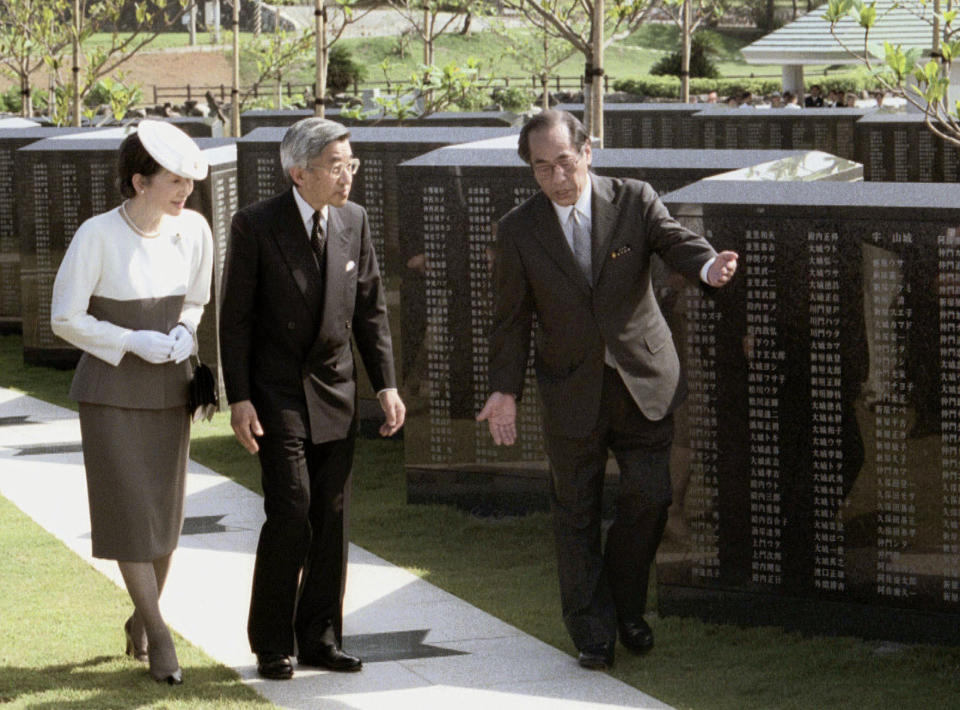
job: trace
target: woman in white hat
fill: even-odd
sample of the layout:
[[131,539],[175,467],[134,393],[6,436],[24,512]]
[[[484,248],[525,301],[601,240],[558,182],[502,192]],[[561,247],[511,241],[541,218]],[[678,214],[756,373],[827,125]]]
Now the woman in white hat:
[[125,201],[117,208],[84,221],[70,243],[55,280],[51,306],[51,327],[56,334],[84,351],[71,386],[71,397],[78,401],[91,521],[93,556],[117,561],[136,610],[126,623],[127,653],[149,664],[150,675],[159,682],[181,684],[182,676],[172,638],[159,610],[159,599],[182,525],[186,462],[188,456],[190,421],[186,406],[191,354],[196,351],[196,330],[210,293],[213,256],[211,230],[203,216],[184,207],[195,180],[206,178],[207,164],[197,146],[185,133],[168,123],[146,120],[120,145],[118,186]]

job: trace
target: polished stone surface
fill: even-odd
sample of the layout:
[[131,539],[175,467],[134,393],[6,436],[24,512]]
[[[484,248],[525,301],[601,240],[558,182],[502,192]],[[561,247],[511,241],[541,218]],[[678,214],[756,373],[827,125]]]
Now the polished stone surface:
[[960,147],[936,135],[927,127],[923,114],[913,113],[890,113],[878,111],[862,118],[856,125],[857,153],[860,161],[864,163],[864,179],[870,181],[905,182],[960,182]]
[[[538,190],[529,167],[517,156],[515,135],[440,149],[403,163],[399,168],[406,199],[401,203],[402,309],[402,393],[409,409],[404,441],[409,500],[454,502],[480,513],[545,508],[548,503],[540,418],[532,367],[528,368],[524,398],[518,410],[519,442],[516,447],[495,447],[485,425],[474,421],[487,396],[487,338],[492,310],[491,269],[495,221]],[[598,149],[593,152],[593,169],[600,174],[648,181],[657,191],[665,192],[712,175],[785,158],[803,158],[803,151],[640,149]]]
[[658,601],[661,613],[685,613],[736,623],[779,624],[814,632],[932,643],[957,643],[960,620],[960,461],[958,451],[960,287],[952,276],[960,270],[960,186],[881,183],[753,183],[707,180],[664,196],[665,203],[682,223],[705,234],[718,247],[738,251],[742,266],[733,284],[715,293],[690,288],[678,295],[671,316],[685,327],[674,332],[685,361],[690,397],[679,415],[674,461],[684,466],[674,474],[687,485],[683,513],[691,535],[658,561]]
[[10,121],[22,121],[22,119],[1,119],[0,124],[0,332],[20,332],[22,328],[22,312],[20,288],[20,238],[18,228],[17,214],[21,189],[14,160],[16,150],[39,140],[58,135],[72,135],[91,132],[95,129],[67,127],[41,127],[32,121],[25,125],[11,125]]

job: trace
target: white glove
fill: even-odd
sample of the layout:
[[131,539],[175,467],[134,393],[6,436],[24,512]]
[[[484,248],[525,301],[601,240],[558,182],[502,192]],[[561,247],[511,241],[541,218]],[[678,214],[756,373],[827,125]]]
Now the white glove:
[[131,352],[150,363],[159,364],[170,361],[170,356],[176,341],[170,336],[157,331],[138,330],[130,333],[127,337],[125,346],[127,351]]
[[169,336],[173,338],[175,342],[169,358],[179,364],[187,359],[194,351],[195,342],[192,334],[183,324],[179,324],[170,331]]

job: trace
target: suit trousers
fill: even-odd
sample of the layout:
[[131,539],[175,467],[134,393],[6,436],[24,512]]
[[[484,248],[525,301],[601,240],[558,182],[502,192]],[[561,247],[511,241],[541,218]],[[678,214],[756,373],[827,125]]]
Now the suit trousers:
[[[618,621],[639,619],[645,611],[650,569],[664,529],[671,498],[669,462],[673,431],[673,414],[658,421],[648,420],[640,411],[616,370],[605,366],[599,422],[593,431],[582,439],[545,435],[545,445],[551,469],[551,500],[563,619],[577,649],[616,641]],[[607,532],[605,550],[602,539],[602,498],[608,451],[612,452],[619,464],[620,476],[613,521]]]
[[301,437],[269,433],[259,441],[266,520],[261,530],[255,563],[247,637],[254,653],[279,653],[291,655],[296,651],[300,655],[314,653],[319,644],[342,641],[342,603],[346,578],[350,482],[356,428],[344,439],[317,444]]

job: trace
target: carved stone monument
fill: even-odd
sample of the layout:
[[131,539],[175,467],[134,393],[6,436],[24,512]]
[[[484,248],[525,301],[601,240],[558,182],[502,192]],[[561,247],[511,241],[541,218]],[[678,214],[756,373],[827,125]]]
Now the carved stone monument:
[[914,113],[891,113],[876,111],[860,120],[856,125],[856,133],[858,160],[864,164],[864,179],[870,181],[915,182],[960,182],[960,148],[934,134],[925,124],[924,115]]
[[[703,109],[703,104],[665,103],[606,103],[604,107],[604,148],[701,148],[697,122],[692,118]],[[583,104],[560,104],[554,108],[568,111],[583,121]],[[752,148],[780,147],[780,146],[757,146]]]
[[960,624],[960,374],[960,283],[950,275],[960,273],[960,186],[875,183],[748,183],[707,179],[663,197],[673,215],[723,249],[737,250],[742,265],[732,285],[712,293],[689,288],[677,299],[675,336],[683,354],[690,395],[681,418],[673,459],[686,488],[683,511],[691,533],[687,547],[662,547],[657,569],[659,613],[688,615],[737,624],[778,624],[813,632],[935,643],[958,643]]
[[[530,169],[516,154],[516,136],[438,150],[402,164],[399,170],[406,197],[401,204],[401,255],[406,266],[402,280],[402,391],[410,411],[405,433],[405,464],[410,502],[441,501],[472,508],[489,506],[501,510],[524,510],[547,505],[540,421],[532,369],[528,373],[526,395],[519,410],[520,441],[515,447],[494,447],[486,428],[473,420],[487,397],[487,338],[492,307],[490,270],[496,220],[538,190]],[[663,192],[724,171],[804,154],[781,151],[734,151],[607,149],[594,151],[593,168],[597,173],[645,180]],[[662,297],[671,298],[671,286],[663,283]]]
[[795,110],[785,109],[737,109],[715,106],[697,113],[693,118],[699,146],[708,149],[722,148],[733,149],[795,149],[818,150],[845,158],[859,161],[855,140],[855,124],[872,109],[838,108],[832,109],[824,108]]
[[20,240],[17,228],[17,210],[20,203],[17,172],[14,163],[15,150],[42,139],[58,135],[75,134],[92,130],[69,127],[40,127],[33,122],[24,121],[22,126],[10,125],[14,119],[1,119],[0,124],[0,332],[21,332],[22,326],[20,287]]
[[[411,118],[400,121],[395,118],[386,117],[377,119],[355,119],[341,115],[339,108],[327,108],[324,117],[350,126],[381,127],[402,126],[475,127],[501,127],[514,125],[517,119],[516,115],[510,112],[502,111],[458,112],[438,112],[423,118]],[[266,127],[287,127],[300,120],[314,115],[313,110],[251,110],[241,113],[241,134],[245,136],[257,128]]]

